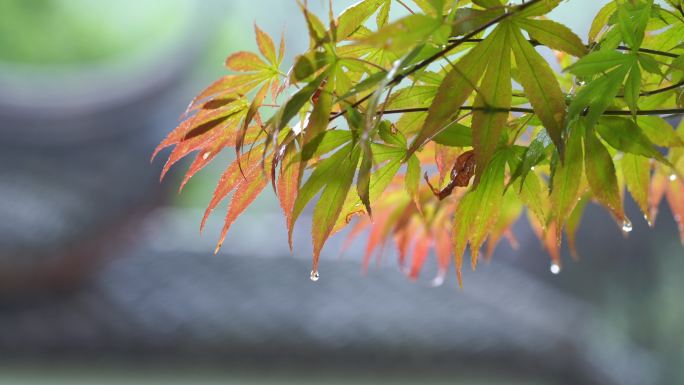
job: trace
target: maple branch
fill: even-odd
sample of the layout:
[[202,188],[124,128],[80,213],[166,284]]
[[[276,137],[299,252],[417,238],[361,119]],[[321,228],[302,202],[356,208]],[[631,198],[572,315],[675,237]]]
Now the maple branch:
[[[465,106],[461,106],[459,110],[470,111],[506,112],[530,113],[534,113],[533,108],[518,107],[500,108]],[[636,115],[644,116],[655,115],[677,115],[684,114],[684,108],[675,108],[671,109],[664,109],[642,110],[636,111]],[[385,110],[383,113],[379,112],[377,113],[383,115],[409,113],[424,112],[429,111],[429,108],[405,108],[403,109],[395,109]],[[610,116],[631,116],[633,112],[626,110],[607,110],[601,115]]]
[[[508,11],[466,34],[461,38],[454,40],[450,44],[440,51],[420,62],[407,71],[396,75],[387,85],[392,86],[398,84],[405,78],[426,67],[435,61],[445,56],[454,49],[467,42],[475,36],[498,23],[535,4],[542,0],[532,0],[517,6],[510,11]],[[372,94],[369,94],[352,104],[351,107],[356,108],[370,98]],[[346,114],[346,109],[332,116],[330,122]]]
[[[639,94],[640,97],[656,95],[662,93],[679,88],[680,87],[684,86],[684,80],[680,81],[680,82],[661,88],[650,90],[645,91],[641,91]],[[511,94],[514,96],[517,97],[527,98],[526,94],[521,92]],[[619,98],[624,98],[624,94],[619,94],[615,96]],[[568,94],[563,94],[566,95]]]
[[416,13],[406,4],[401,0],[397,0],[398,3],[406,9],[409,13],[414,14]]
[[[679,57],[679,55],[667,52],[652,49],[644,48],[640,48],[638,51],[640,52],[658,56],[662,56],[671,58],[675,58]],[[483,41],[485,39],[479,38],[466,39],[465,43],[478,43]],[[537,40],[533,39],[528,39],[527,41],[534,46],[546,46]],[[631,48],[624,46],[617,46],[616,49],[622,51],[631,51]],[[591,46],[585,45],[586,48],[591,48]],[[456,41],[456,39],[451,39],[452,41]]]
[[[644,53],[660,56],[670,57],[671,58],[675,58],[679,57],[679,55],[666,52],[662,51],[645,48],[639,48],[638,51]],[[616,49],[623,51],[628,51],[632,50],[628,47],[624,46],[618,46]]]
[[[643,91],[638,95],[641,96],[649,96],[665,92],[684,86],[684,80],[666,87],[661,88],[648,91]],[[618,97],[624,97],[624,95],[618,95]]]

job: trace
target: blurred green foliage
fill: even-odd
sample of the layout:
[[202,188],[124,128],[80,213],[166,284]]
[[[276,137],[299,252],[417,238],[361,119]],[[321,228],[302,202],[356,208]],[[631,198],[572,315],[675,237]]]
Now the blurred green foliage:
[[185,5],[190,2],[183,0],[123,0],[111,1],[89,0],[0,0],[0,61],[10,62],[18,64],[59,65],[90,64],[105,61],[120,55],[144,50],[147,46],[169,37],[176,28],[178,22],[183,21]]

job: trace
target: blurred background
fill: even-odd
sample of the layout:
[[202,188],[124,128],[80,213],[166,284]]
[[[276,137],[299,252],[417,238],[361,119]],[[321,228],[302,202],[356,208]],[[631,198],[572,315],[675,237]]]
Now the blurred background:
[[[307,47],[305,25],[293,0],[0,0],[0,384],[274,384],[278,383],[571,384],[671,384],[684,382],[684,279],[684,256],[671,214],[664,206],[654,231],[635,219],[633,232],[625,239],[606,211],[590,207],[578,234],[581,261],[567,261],[561,274],[550,274],[548,259],[524,220],[514,227],[520,249],[501,245],[492,262],[465,276],[465,289],[457,290],[452,276],[443,287],[430,288],[430,267],[419,282],[410,282],[399,272],[389,251],[383,263],[363,275],[359,264],[364,249],[360,242],[339,256],[344,236],[335,237],[326,248],[319,283],[309,281],[310,252],[306,217],[297,227],[295,256],[288,252],[284,222],[272,193],[268,192],[235,225],[218,257],[212,254],[223,216],[217,214],[200,237],[197,225],[228,155],[197,176],[180,196],[176,192],[183,165],[161,184],[157,181],[162,161],[148,163],[153,148],[175,125],[191,97],[224,72],[222,61],[229,52],[254,48],[253,22],[275,36],[285,31],[289,60]],[[605,1],[574,0],[564,3],[551,15],[585,37],[592,17]],[[311,9],[326,16],[325,0],[309,0]],[[631,218],[642,218],[631,200],[626,207]],[[337,13],[353,2],[334,0]]]

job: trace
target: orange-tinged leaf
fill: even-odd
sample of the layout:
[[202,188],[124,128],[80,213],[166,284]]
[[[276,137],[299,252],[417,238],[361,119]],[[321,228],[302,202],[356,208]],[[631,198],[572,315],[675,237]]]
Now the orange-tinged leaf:
[[659,210],[659,207],[668,187],[668,177],[661,172],[655,172],[652,177],[650,186],[649,203],[649,212],[652,226],[655,223]]
[[259,167],[255,167],[246,175],[246,179],[243,179],[239,184],[231,200],[217,247],[216,246],[215,254],[222,246],[228,231],[238,216],[242,214],[247,207],[252,203],[263,190],[269,182],[270,176],[268,173],[264,172],[264,168]]
[[282,88],[280,83],[276,78],[272,81],[271,86],[271,97],[274,103],[280,94]]
[[560,252],[560,245],[557,239],[556,234],[559,232],[558,227],[560,227],[555,221],[551,221],[553,222],[549,223],[543,235],[544,236],[543,241],[544,248],[546,249],[550,256],[554,264],[556,264],[560,269],[562,266],[562,262]]
[[234,98],[242,101],[243,103],[248,104],[245,100],[245,95],[252,91],[262,83],[271,77],[261,73],[245,73],[247,74],[228,75],[208,87],[195,97],[183,116],[186,116],[191,112],[198,109],[204,109],[216,101],[230,98]]
[[209,145],[217,139],[221,134],[223,132],[230,129],[230,126],[235,123],[234,120],[225,118],[213,121],[214,123],[209,130],[191,138],[183,141],[177,144],[169,156],[163,167],[160,177],[161,181],[173,165],[192,152],[197,151]]
[[436,144],[435,147],[435,161],[438,169],[439,175],[439,180],[438,185],[440,188],[443,187],[446,178],[450,176],[451,171],[458,158],[461,153],[460,149],[453,147]]
[[[262,168],[260,164],[261,157],[253,155],[245,157],[246,162],[243,170],[245,174],[244,176],[236,159],[229,165],[220,178],[211,200],[205,211],[200,228],[203,229],[210,214],[226,196],[238,186],[245,179],[247,175],[251,175],[253,168],[261,169]],[[258,152],[263,150],[263,144],[254,148],[254,151]]]
[[398,259],[399,267],[403,269],[405,266],[411,239],[409,231],[406,229],[395,233],[394,239],[395,243],[398,253]]
[[165,148],[178,144],[183,141],[189,139],[194,139],[194,137],[201,136],[208,131],[214,129],[228,119],[228,118],[237,114],[245,108],[245,103],[241,101],[234,104],[221,108],[212,110],[203,110],[181,122],[155,149],[152,156],[152,161],[159,152]]
[[258,47],[262,55],[273,65],[277,64],[276,50],[275,45],[272,38],[266,33],[258,27],[255,22],[254,27],[256,35],[256,39]]
[[228,69],[239,72],[260,72],[269,67],[257,54],[250,52],[242,51],[233,54],[228,57],[225,62],[225,65]]
[[351,246],[354,240],[371,226],[371,221],[366,217],[359,217],[356,223],[349,232],[341,249],[340,255],[345,253]]
[[212,139],[212,133],[206,133],[202,135],[181,143],[175,146],[165,163],[160,174],[160,181],[162,181],[172,166],[185,156],[201,148]]
[[296,146],[293,141],[286,149],[281,165],[280,173],[277,182],[277,192],[280,204],[286,218],[286,224],[288,231],[288,242],[291,252],[293,248],[292,232],[293,224],[293,213],[295,200],[296,200],[301,179],[301,174],[299,164],[293,161],[297,155]]
[[215,139],[207,146],[203,148],[197,155],[185,175],[179,189],[179,193],[194,175],[205,167],[217,156],[220,151],[228,145],[232,136],[230,132],[223,132],[219,138]]
[[192,111],[201,107],[204,101],[210,98],[214,98],[244,95],[254,88],[258,86],[258,84],[264,80],[264,75],[260,73],[255,74],[249,74],[227,75],[222,77],[213,83],[197,95],[189,105],[184,115],[185,116]]
[[[386,230],[385,226],[389,218],[389,212],[383,212],[382,215],[377,216],[372,224],[372,228],[368,238],[362,264],[363,271],[367,272],[369,264],[373,254],[377,248],[385,243],[386,239]],[[362,219],[364,221],[371,222],[366,219]]]
[[684,246],[684,181],[678,178],[677,179],[670,181],[666,193],[666,197],[671,209],[674,219],[678,226],[681,242]]
[[[225,124],[220,134],[208,141],[208,144],[200,149],[198,154],[186,173],[179,189],[179,192],[194,175],[208,165],[222,150],[228,146],[234,145],[236,136],[236,132],[232,128],[232,124],[237,124],[238,119],[230,124]],[[252,143],[258,136],[260,129],[258,126],[253,126],[248,131],[246,137],[246,143]]]
[[553,264],[557,265],[559,269],[562,265],[560,253],[560,245],[557,241],[557,235],[558,231],[556,222],[552,221],[545,227],[532,215],[528,214],[528,220],[533,231],[541,243],[542,247],[546,250],[550,257]]
[[281,63],[283,60],[285,53],[286,46],[285,42],[284,31],[281,35],[279,50],[278,55],[278,63]]
[[409,273],[409,277],[414,280],[417,279],[428,255],[432,241],[432,240],[429,234],[422,233],[417,237],[413,251],[413,256],[412,265]]

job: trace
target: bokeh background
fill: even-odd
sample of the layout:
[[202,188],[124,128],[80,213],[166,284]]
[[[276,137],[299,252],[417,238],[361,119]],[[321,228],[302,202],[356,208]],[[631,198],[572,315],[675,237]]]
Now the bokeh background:
[[[684,382],[684,255],[671,214],[664,206],[655,229],[634,219],[634,231],[626,239],[605,211],[591,206],[579,231],[581,261],[567,261],[560,275],[550,274],[548,259],[524,220],[514,226],[520,249],[500,245],[493,262],[465,275],[465,289],[457,290],[452,276],[442,287],[430,288],[433,266],[414,284],[398,271],[391,252],[365,275],[360,272],[361,243],[339,255],[344,236],[333,239],[324,252],[319,283],[309,282],[310,253],[306,217],[297,228],[295,255],[288,252],[284,224],[274,197],[268,190],[234,227],[220,255],[212,254],[222,217],[217,214],[200,237],[197,224],[229,153],[195,178],[180,196],[176,192],[183,165],[161,184],[157,180],[162,161],[148,163],[153,148],[175,124],[191,97],[224,72],[221,62],[229,52],[254,48],[253,22],[275,36],[285,32],[289,59],[306,49],[305,25],[293,0],[0,0],[0,384],[278,384],[282,383],[503,384],[671,384]],[[592,17],[605,0],[567,0],[552,15],[585,37]],[[325,17],[327,0],[309,0],[310,8]],[[633,219],[642,217],[631,200],[626,208]],[[352,1],[334,0],[337,13]]]

